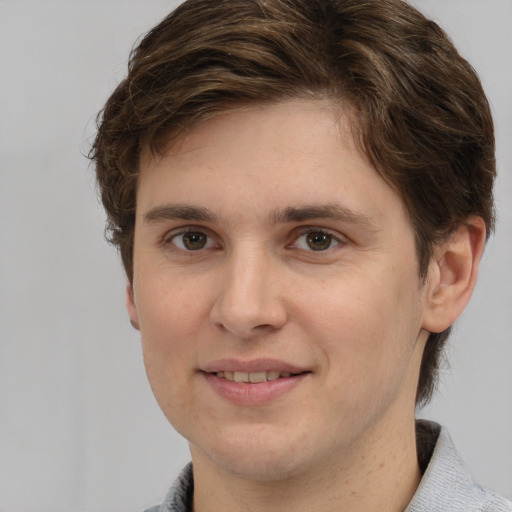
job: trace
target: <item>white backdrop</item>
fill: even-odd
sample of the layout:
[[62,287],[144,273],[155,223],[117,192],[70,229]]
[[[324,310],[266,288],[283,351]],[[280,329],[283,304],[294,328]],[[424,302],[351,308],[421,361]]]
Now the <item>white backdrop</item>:
[[[4,512],[136,511],[160,501],[178,470],[189,459],[186,445],[167,424],[151,394],[144,373],[138,334],[129,327],[123,305],[124,277],[115,251],[102,240],[104,217],[95,195],[93,173],[84,157],[94,128],[93,117],[123,75],[129,50],[137,37],[164,16],[177,2],[158,0],[0,0],[0,510]],[[499,218],[497,234],[488,245],[480,281],[472,303],[457,326],[450,351],[451,368],[443,372],[442,386],[434,402],[422,414],[446,424],[478,481],[512,498],[512,204],[512,61],[512,0],[416,0],[416,4],[440,22],[480,73],[494,109],[497,128],[499,172],[497,195]]]

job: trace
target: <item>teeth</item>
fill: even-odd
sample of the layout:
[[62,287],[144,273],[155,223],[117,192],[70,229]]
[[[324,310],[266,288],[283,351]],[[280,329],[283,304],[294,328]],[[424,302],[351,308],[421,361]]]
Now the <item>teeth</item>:
[[280,372],[278,371],[268,371],[267,374],[267,380],[269,380],[269,381],[278,379],[280,376]]
[[281,372],[274,370],[258,372],[249,373],[247,372],[238,372],[220,371],[216,373],[217,377],[236,382],[241,383],[261,383],[267,381],[271,381],[276,380],[279,378],[287,378],[293,375],[289,372]]
[[235,370],[234,375],[234,381],[240,383],[245,382],[249,382],[249,373],[241,372],[236,372]]
[[264,382],[267,380],[267,376],[266,372],[257,372],[253,373],[249,373],[249,381],[252,383],[257,383]]

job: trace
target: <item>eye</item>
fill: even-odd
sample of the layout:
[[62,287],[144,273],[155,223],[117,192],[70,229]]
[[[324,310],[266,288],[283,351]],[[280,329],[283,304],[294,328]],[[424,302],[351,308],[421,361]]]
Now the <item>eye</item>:
[[168,238],[166,243],[170,243],[184,251],[197,251],[214,247],[215,245],[214,241],[205,233],[201,231],[192,230],[188,230],[183,232],[175,234],[169,237]]
[[332,234],[321,230],[309,230],[299,236],[296,240],[294,245],[299,249],[311,251],[325,251],[340,245],[340,241]]

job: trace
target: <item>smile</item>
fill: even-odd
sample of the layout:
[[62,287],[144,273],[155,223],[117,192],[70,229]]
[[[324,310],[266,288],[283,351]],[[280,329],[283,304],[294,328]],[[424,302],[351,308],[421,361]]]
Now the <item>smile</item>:
[[275,370],[271,370],[269,371],[252,372],[232,371],[220,371],[215,373],[216,377],[228,380],[228,381],[240,383],[262,383],[268,381],[273,381],[282,378],[288,378],[294,375],[289,372],[283,372]]
[[262,406],[271,403],[296,388],[306,378],[311,375],[312,371],[302,371],[296,368],[292,373],[292,367],[281,370],[262,370],[261,366],[255,371],[227,370],[221,370],[217,368],[209,372],[202,371],[201,374],[212,390],[224,400],[238,406]]

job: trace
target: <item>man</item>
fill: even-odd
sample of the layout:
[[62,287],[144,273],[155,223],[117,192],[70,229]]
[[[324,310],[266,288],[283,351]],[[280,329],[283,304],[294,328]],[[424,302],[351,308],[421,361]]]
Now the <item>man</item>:
[[173,426],[189,441],[193,465],[186,468],[157,511],[276,510],[353,511],[512,510],[510,502],[474,484],[445,431],[435,424],[415,421],[415,406],[428,401],[434,389],[439,357],[451,327],[471,297],[484,244],[493,227],[494,138],[489,107],[476,74],[437,26],[401,0],[187,0],[148,34],[132,54],[128,75],[104,106],[92,152],[113,243],[119,247],[128,278],[127,307],[132,325],[141,331],[145,365],[156,400]]

